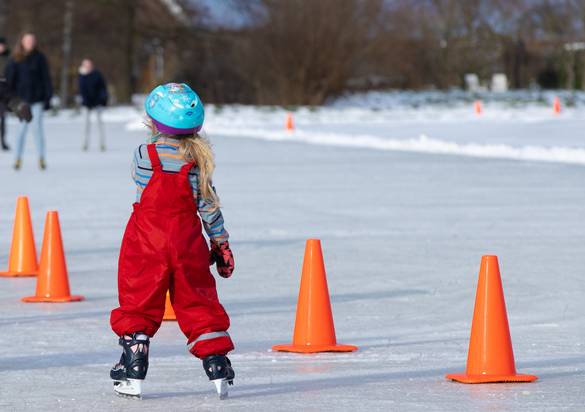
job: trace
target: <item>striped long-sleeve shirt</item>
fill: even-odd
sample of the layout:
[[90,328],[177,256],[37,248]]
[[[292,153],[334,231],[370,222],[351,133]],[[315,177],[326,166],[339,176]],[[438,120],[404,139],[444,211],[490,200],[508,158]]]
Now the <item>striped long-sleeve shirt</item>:
[[[222,243],[228,240],[229,235],[224,226],[224,221],[222,213],[219,208],[214,208],[212,204],[201,196],[198,183],[199,177],[199,169],[196,165],[189,173],[189,178],[200,216],[205,230],[210,239],[217,243]],[[144,144],[135,149],[132,168],[132,177],[137,187],[136,201],[140,202],[141,194],[148,183],[153,173],[152,167],[147,150],[147,145]],[[171,138],[159,138],[156,143],[156,147],[164,172],[178,172],[185,162],[179,152],[179,141]]]

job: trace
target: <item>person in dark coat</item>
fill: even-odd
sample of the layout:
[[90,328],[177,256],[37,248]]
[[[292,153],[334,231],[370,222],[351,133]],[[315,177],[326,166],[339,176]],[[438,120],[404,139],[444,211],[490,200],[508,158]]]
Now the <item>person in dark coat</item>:
[[[25,33],[16,45],[14,53],[5,70],[6,79],[11,93],[30,105],[33,117],[32,121],[39,158],[39,166],[43,171],[46,167],[45,141],[43,125],[43,111],[50,108],[50,102],[52,95],[52,86],[48,63],[44,54],[37,49],[36,35],[29,33]],[[22,122],[20,126],[18,136],[14,168],[18,171],[21,167],[25,141],[29,123]]]
[[[7,107],[0,98],[0,143],[2,150],[6,151],[10,149],[6,142],[6,119],[5,121]],[[10,51],[7,45],[5,37],[0,37],[0,77],[4,78],[3,77],[4,71],[10,55]]]
[[106,150],[105,136],[102,118],[103,108],[107,105],[108,97],[106,82],[100,71],[95,68],[92,60],[87,58],[82,61],[79,70],[79,90],[85,111],[85,137],[83,147],[84,152],[88,150],[90,141],[91,117],[92,113],[95,113],[100,141],[100,148],[102,152]]

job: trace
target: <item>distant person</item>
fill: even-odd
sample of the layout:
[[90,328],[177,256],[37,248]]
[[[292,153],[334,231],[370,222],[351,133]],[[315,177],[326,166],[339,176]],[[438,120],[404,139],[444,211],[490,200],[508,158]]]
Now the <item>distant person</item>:
[[[39,166],[41,170],[46,169],[46,162],[45,141],[43,125],[43,111],[50,108],[50,102],[52,95],[52,86],[48,63],[44,54],[37,49],[37,40],[35,35],[31,33],[24,33],[16,44],[14,52],[6,68],[5,73],[10,92],[30,105],[32,114],[32,120],[39,160]],[[15,170],[19,170],[22,165],[22,159],[28,127],[28,123],[22,121],[18,134],[16,150],[16,157],[14,165]]]
[[91,115],[95,111],[100,143],[101,152],[106,150],[105,136],[102,115],[103,108],[107,105],[108,97],[106,82],[100,71],[95,68],[92,60],[85,58],[82,62],[79,68],[79,89],[82,99],[82,104],[85,108],[85,137],[83,146],[83,150],[88,151],[90,141]]
[[[7,107],[4,102],[0,101],[0,139],[1,149],[5,151],[9,150],[9,147],[6,142],[6,131],[5,116]],[[10,55],[10,51],[7,45],[5,37],[0,37],[0,78],[4,78],[4,74],[7,63]]]

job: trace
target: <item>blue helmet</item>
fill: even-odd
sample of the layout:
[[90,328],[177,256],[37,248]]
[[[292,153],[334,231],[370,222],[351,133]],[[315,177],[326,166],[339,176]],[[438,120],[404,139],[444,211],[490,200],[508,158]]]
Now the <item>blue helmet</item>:
[[204,120],[204,107],[198,95],[185,83],[168,83],[163,85],[158,86],[150,92],[145,102],[145,109],[147,114],[153,121],[159,131],[163,133],[178,135],[192,134],[198,132],[202,127]]

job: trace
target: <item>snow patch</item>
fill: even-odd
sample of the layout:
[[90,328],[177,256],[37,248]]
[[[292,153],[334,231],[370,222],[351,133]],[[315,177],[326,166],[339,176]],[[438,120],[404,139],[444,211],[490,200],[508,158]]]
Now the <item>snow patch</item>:
[[490,145],[473,143],[463,144],[437,139],[430,138],[424,135],[411,139],[388,139],[370,135],[347,135],[339,133],[328,133],[296,131],[292,132],[280,131],[270,131],[258,129],[239,130],[215,127],[207,130],[211,133],[233,137],[252,138],[276,142],[289,141],[301,142],[309,144],[382,150],[437,154],[455,155],[472,157],[506,159],[512,160],[550,162],[585,165],[585,149],[559,146],[548,147],[532,145],[516,147],[505,144]]

